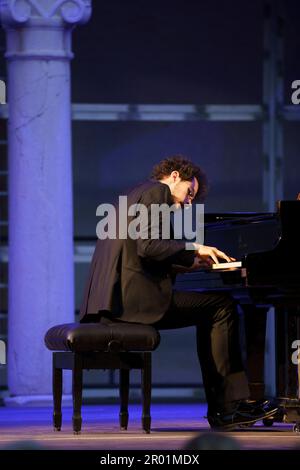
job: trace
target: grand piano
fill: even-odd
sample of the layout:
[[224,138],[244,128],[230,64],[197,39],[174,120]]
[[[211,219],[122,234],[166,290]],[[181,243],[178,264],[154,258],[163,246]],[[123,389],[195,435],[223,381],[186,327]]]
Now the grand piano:
[[[300,340],[300,225],[300,199],[291,201],[279,201],[277,211],[273,213],[241,213],[209,214],[205,215],[205,245],[214,246],[241,261],[241,267],[228,268],[226,263],[217,269],[195,271],[177,275],[175,288],[186,290],[229,292],[239,303],[243,318],[246,359],[246,368],[250,384],[251,397],[258,400],[264,396],[264,351],[267,313],[271,307],[275,307],[275,356],[276,398],[281,406],[281,418],[286,422],[294,423],[294,431],[300,433],[300,367],[297,360],[297,349],[292,359],[294,341]],[[265,425],[271,425],[273,420],[266,420]]]

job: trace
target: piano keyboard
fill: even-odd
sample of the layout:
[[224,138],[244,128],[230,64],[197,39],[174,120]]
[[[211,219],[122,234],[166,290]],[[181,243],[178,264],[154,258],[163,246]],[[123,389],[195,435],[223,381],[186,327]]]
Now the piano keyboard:
[[221,269],[238,268],[242,267],[242,262],[240,261],[236,261],[234,262],[229,262],[215,263],[212,265],[212,269],[216,270]]

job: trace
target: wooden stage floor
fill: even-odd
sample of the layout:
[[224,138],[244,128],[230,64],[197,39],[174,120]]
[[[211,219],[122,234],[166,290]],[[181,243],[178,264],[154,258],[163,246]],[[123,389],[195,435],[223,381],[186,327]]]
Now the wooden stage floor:
[[[144,434],[140,427],[141,407],[135,404],[130,406],[129,426],[127,431],[120,431],[118,425],[118,406],[109,404],[83,406],[82,411],[83,425],[81,435],[73,435],[71,427],[71,408],[66,406],[63,410],[63,424],[61,432],[54,432],[52,426],[52,407],[0,407],[0,449],[8,448],[14,444],[14,448],[21,449],[30,445],[50,449],[60,449],[121,450],[179,450],[184,448],[190,440],[201,433],[210,432],[208,424],[204,417],[206,410],[206,406],[202,404],[189,403],[171,404],[154,404],[152,406],[152,430],[150,434]],[[267,429],[260,423],[251,428],[242,429],[238,431],[222,433],[235,439],[241,449],[251,449],[255,450],[268,449],[300,449],[300,435],[293,433],[291,424],[276,424]]]

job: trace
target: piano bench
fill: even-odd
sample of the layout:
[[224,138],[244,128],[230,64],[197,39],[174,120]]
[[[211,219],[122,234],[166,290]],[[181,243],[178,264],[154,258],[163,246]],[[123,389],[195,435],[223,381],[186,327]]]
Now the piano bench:
[[151,351],[155,350],[160,341],[160,334],[151,326],[133,323],[116,322],[105,320],[105,323],[88,323],[84,324],[76,323],[58,325],[49,329],[45,336],[45,343],[48,349],[53,351],[53,398],[54,406],[53,419],[54,429],[60,432],[62,421],[61,403],[62,399],[62,372],[65,368],[72,371],[73,416],[72,420],[74,434],[79,434],[81,430],[82,380],[84,369],[107,369],[120,371],[119,389],[120,393],[120,405],[119,422],[122,430],[127,430],[128,422],[129,375],[131,369],[141,369],[142,383],[142,428],[146,433],[150,433],[151,419],[150,413],[151,395]]

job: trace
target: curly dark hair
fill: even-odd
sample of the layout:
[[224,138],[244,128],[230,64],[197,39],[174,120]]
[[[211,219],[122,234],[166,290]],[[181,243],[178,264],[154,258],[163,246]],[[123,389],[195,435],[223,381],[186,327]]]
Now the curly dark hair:
[[168,176],[174,171],[178,171],[179,175],[181,179],[187,181],[191,181],[195,177],[199,184],[199,189],[195,198],[195,200],[199,201],[203,201],[207,195],[208,189],[208,183],[206,175],[200,167],[194,164],[191,160],[184,156],[180,155],[175,155],[166,158],[154,166],[152,171],[151,178],[157,180],[163,179]]

